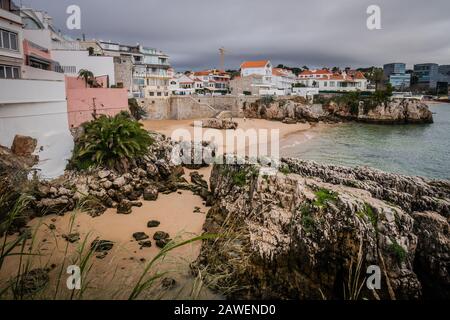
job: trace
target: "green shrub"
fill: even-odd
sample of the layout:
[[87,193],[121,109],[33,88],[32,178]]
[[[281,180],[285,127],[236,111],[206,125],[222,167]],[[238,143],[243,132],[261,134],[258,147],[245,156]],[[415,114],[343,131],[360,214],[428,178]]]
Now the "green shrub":
[[318,207],[323,207],[327,205],[327,202],[333,202],[337,201],[337,193],[336,193],[324,188],[321,188],[315,192],[316,198],[316,199],[313,204]]
[[301,214],[301,218],[300,222],[304,231],[308,233],[311,233],[315,228],[315,222],[314,218],[312,214],[312,209],[310,204],[308,203],[304,203],[306,204],[302,204],[299,208],[299,210]]
[[290,174],[291,172],[289,166],[285,165],[284,165],[280,167],[279,171],[285,175]]
[[361,211],[357,212],[358,216],[362,217],[366,216],[369,220],[375,229],[377,228],[378,217],[372,208],[369,204],[365,203],[364,205],[364,209]]
[[245,171],[237,171],[239,172],[234,172],[232,175],[233,184],[241,187],[245,186],[246,182],[247,182],[246,173]]
[[130,161],[145,154],[153,141],[147,131],[142,128],[142,124],[129,118],[126,114],[121,113],[113,117],[102,115],[97,119],[83,124],[84,132],[76,143],[71,161],[72,165],[79,169],[86,169],[95,165],[99,165],[122,171],[128,170]]
[[407,256],[407,252],[406,251],[395,239],[391,239],[392,243],[389,247],[389,251],[396,257],[399,263],[401,263],[405,260]]

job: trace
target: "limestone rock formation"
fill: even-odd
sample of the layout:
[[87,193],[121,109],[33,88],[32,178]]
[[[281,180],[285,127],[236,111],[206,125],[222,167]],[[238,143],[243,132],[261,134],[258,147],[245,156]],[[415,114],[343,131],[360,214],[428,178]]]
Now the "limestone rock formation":
[[260,118],[270,120],[282,121],[286,123],[305,122],[305,121],[314,122],[322,121],[327,122],[338,122],[344,120],[349,120],[363,122],[385,124],[400,124],[433,123],[433,116],[427,105],[419,101],[403,99],[393,99],[389,102],[379,104],[374,107],[368,107],[361,101],[354,111],[352,106],[348,104],[340,104],[333,102],[328,103],[321,108],[292,100],[293,99],[275,99],[272,101],[267,101],[261,99],[244,108],[244,115],[249,118]]
[[210,119],[202,120],[202,127],[205,128],[210,128],[222,130],[233,129],[237,129],[238,125],[238,123],[237,122],[226,119],[220,119],[212,118]]
[[[260,167],[256,165],[214,165],[210,183],[214,198],[213,205],[208,214],[204,229],[208,232],[223,235],[219,239],[204,242],[201,254],[194,267],[207,268],[214,278],[220,278],[217,288],[229,288],[228,298],[273,299],[348,299],[352,298],[383,299],[415,299],[436,297],[449,299],[450,295],[449,223],[450,185],[447,181],[429,181],[424,179],[387,173],[367,168],[344,168],[291,159],[283,159],[281,171],[273,175],[259,174]],[[365,280],[369,266],[376,266],[381,271],[381,290],[370,290],[366,285]],[[360,293],[353,289],[355,285],[362,288]]]
[[393,99],[391,102],[380,104],[373,108],[368,108],[364,106],[364,103],[360,102],[357,114],[354,113],[348,105],[340,105],[335,103],[331,103],[325,108],[331,114],[340,118],[364,122],[386,124],[396,124],[433,123],[433,118],[432,113],[426,104],[416,100],[398,99]]

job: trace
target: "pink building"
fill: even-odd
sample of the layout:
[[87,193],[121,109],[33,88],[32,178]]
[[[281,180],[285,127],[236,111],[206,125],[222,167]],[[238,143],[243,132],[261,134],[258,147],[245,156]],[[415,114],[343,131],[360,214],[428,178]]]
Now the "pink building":
[[103,114],[113,116],[122,111],[128,111],[128,94],[126,89],[120,88],[106,88],[105,86],[106,80],[102,77],[96,78],[97,82],[103,85],[101,88],[93,88],[87,87],[83,79],[79,79],[76,77],[66,77],[66,84],[67,106],[69,126],[71,128],[78,127],[83,123],[93,119],[93,114]]

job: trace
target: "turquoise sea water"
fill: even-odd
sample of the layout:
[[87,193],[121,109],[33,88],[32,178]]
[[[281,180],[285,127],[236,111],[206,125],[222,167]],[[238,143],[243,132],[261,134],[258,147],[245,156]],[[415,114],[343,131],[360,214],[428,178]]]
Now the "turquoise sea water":
[[[434,123],[423,125],[379,125],[352,123],[343,124],[322,129],[318,132],[307,133],[297,137],[293,136],[289,137],[286,146],[281,149],[281,155],[294,157],[326,163],[348,166],[366,165],[386,171],[440,179],[450,179],[450,104],[434,104],[429,106],[434,115]],[[296,144],[296,141],[305,139],[305,134],[308,141]]]

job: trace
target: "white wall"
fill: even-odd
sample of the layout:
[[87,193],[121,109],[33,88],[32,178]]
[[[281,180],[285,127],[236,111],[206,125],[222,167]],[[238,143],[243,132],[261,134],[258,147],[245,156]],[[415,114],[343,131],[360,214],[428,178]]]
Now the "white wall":
[[43,70],[38,68],[34,68],[29,66],[22,66],[22,78],[24,79],[45,80],[49,80],[64,81],[64,74],[51,71]]
[[75,73],[65,73],[72,76],[76,76],[81,69],[86,69],[92,72],[95,76],[109,75],[110,86],[115,84],[115,75],[113,57],[101,56],[89,56],[89,51],[61,50],[52,50],[52,56],[53,60],[58,61],[61,66],[75,66],[76,68]]
[[317,88],[312,88],[298,87],[294,87],[293,89],[292,87],[293,93],[293,95],[296,95],[304,97],[311,96],[319,94],[319,89]]
[[241,70],[241,76],[257,75],[270,76],[272,75],[272,68],[268,68],[264,67],[262,68],[245,68]]
[[40,173],[43,178],[53,178],[62,174],[73,149],[73,139],[68,128],[67,105],[65,94],[65,85],[63,81],[5,80],[0,80],[0,144],[5,146],[10,147],[16,134],[30,136],[38,140],[36,151],[40,160],[35,168],[40,169]]

